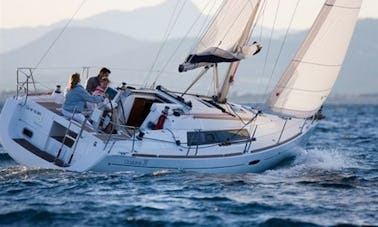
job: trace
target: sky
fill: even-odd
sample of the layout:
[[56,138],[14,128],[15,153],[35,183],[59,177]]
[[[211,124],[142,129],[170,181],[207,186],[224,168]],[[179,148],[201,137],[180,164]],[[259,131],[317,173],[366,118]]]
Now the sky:
[[[144,7],[152,6],[163,3],[165,0],[77,0],[0,0],[0,28],[32,27],[51,24],[71,17],[74,13],[84,1],[84,3],[75,17],[75,19],[82,19],[107,11],[114,10],[129,11]],[[299,1],[297,16],[302,19],[293,24],[291,28],[300,29],[304,29],[309,27],[324,1],[320,0],[269,0],[273,10],[279,5],[282,10],[280,11],[283,15],[276,26],[285,28],[290,19],[289,17],[293,11],[298,1]],[[378,18],[378,0],[363,0],[363,5],[360,14],[360,18]],[[222,0],[191,0],[200,10],[204,8],[208,1],[212,1],[219,5]],[[176,0],[182,2],[187,0]],[[207,12],[210,14],[213,12]]]

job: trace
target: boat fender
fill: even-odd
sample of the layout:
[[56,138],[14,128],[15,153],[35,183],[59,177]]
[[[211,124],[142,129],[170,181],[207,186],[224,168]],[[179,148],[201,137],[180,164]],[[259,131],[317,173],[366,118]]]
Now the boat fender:
[[155,130],[163,129],[165,121],[166,121],[168,114],[169,107],[167,106],[165,106],[164,110],[163,110],[161,115],[159,117],[157,122],[155,126]]

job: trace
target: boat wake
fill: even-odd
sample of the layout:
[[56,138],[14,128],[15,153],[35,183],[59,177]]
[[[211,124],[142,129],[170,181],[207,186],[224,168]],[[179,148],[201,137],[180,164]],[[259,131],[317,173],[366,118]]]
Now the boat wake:
[[355,161],[344,152],[336,149],[332,150],[327,149],[313,148],[315,149],[300,150],[295,160],[288,166],[272,170],[268,170],[263,173],[274,176],[287,177],[296,177],[311,174],[318,173],[322,173],[330,171],[337,172],[347,168],[352,168],[356,167]]

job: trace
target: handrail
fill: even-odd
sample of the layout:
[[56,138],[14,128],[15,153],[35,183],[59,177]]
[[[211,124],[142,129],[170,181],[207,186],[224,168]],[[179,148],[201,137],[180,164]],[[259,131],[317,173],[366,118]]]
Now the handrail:
[[[59,160],[60,155],[62,151],[62,150],[67,138],[68,133],[69,135],[70,128],[72,124],[74,115],[76,112],[76,108],[75,108],[73,113],[71,117],[70,118],[69,123],[67,127],[62,141],[56,157],[55,162],[58,160]],[[65,151],[63,156],[67,153]]]
[[[250,152],[254,152],[262,150],[279,145],[286,142],[288,139],[294,138],[301,134],[302,134],[303,126],[307,123],[305,122],[300,125],[297,124],[288,126],[289,119],[285,119],[284,123],[280,131],[276,131],[271,133],[260,135],[256,137],[257,132],[261,125],[256,123],[253,128],[253,132],[249,138],[245,140],[240,140],[231,142],[228,144],[244,144],[243,153]],[[193,149],[195,156],[199,154],[201,150],[206,148],[223,145],[221,143],[207,144],[203,146],[197,145],[186,146],[183,144],[178,144],[174,137],[172,137],[172,140],[161,140],[147,137],[143,137],[143,140],[157,140],[163,142],[174,144],[183,148],[187,148],[186,155],[187,157]],[[117,124],[121,133],[122,132],[129,134],[132,143],[131,147],[131,151],[134,152],[135,143],[137,139],[137,130],[140,128],[125,125]],[[250,150],[252,144],[256,141],[261,141],[265,137],[272,138],[269,135],[279,134],[279,136],[277,140],[268,144],[264,144],[264,146],[257,146],[255,150]],[[107,138],[104,148],[105,150],[112,139],[116,134],[110,133]],[[284,133],[288,130],[291,132],[290,135],[286,136],[283,141]],[[116,125],[115,121],[111,121],[109,124]],[[128,129],[132,129],[132,136],[130,133]],[[292,130],[296,128],[298,130]],[[111,148],[108,152],[110,152]]]
[[283,133],[286,125],[287,123],[288,118],[287,120],[286,118],[283,126],[281,132],[277,141],[277,145],[279,143]]
[[[32,85],[33,83],[34,90],[36,90],[36,87],[33,75],[33,68],[23,67],[19,67],[21,68],[17,68],[16,73],[17,77],[16,78],[16,95],[17,99],[20,95],[20,92],[23,88],[26,96],[26,98],[29,94],[29,85],[30,81],[28,80],[31,80]],[[26,81],[20,81],[20,74],[23,74],[25,77],[26,75]]]
[[252,142],[256,140],[256,138],[254,137],[257,130],[258,125],[256,124],[253,132],[249,140],[250,141],[247,141],[245,146],[244,153],[248,152],[249,148],[250,149]]
[[[111,121],[108,123],[111,124],[111,131],[110,133],[106,133],[108,134],[103,150],[105,150],[107,147],[113,136],[117,134],[113,134],[113,130],[116,128],[119,128],[116,130],[121,130],[119,131],[124,132],[128,134],[129,134],[129,131],[126,130],[129,129],[133,130],[133,134],[129,136],[131,137],[133,141],[132,146],[132,151],[134,151],[134,149],[136,133],[139,128],[138,127],[123,125],[115,123],[117,122]],[[102,121],[106,118],[102,117],[99,119]]]
[[72,152],[68,162],[69,165],[71,162],[77,147],[78,142],[80,139],[80,138],[82,135],[84,128],[85,127],[88,120],[86,117],[83,123],[82,123],[80,131],[75,140],[74,145],[74,149],[73,147]]

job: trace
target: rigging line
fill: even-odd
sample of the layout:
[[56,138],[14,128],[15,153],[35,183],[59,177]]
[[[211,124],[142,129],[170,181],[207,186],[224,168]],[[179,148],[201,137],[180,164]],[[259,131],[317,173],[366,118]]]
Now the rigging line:
[[[215,14],[209,22],[208,25],[205,30],[204,30],[202,35],[197,44],[194,45],[194,48],[195,47],[199,45],[201,41],[201,39],[209,33],[209,28],[214,24],[216,19],[219,15],[224,6],[227,2],[227,0],[224,0],[221,4],[221,5],[217,10]],[[194,49],[193,47],[193,52],[194,50]],[[215,3],[213,6],[214,7]]]
[[[209,28],[211,23],[213,22],[212,17],[208,16],[207,15],[208,20],[207,18],[208,21],[205,20],[198,32],[196,37],[199,37],[196,40],[196,42],[193,42],[193,44],[191,48],[190,49],[190,53],[193,53],[195,49],[198,45],[199,44],[201,39],[204,35],[207,30],[209,30],[206,28]],[[211,12],[214,8],[216,5],[216,1],[218,0],[214,0],[213,3],[212,7],[210,8],[208,12]],[[214,15],[218,15],[220,10],[219,7]]]
[[[216,18],[218,17],[220,13],[227,1],[228,0],[224,0],[221,4],[220,8],[219,6],[215,14],[210,20],[205,27],[201,28],[201,35],[198,39],[196,43],[195,41],[191,49],[190,53],[194,53],[196,48],[197,47],[200,45],[203,38],[204,37],[208,34],[210,30],[209,29],[215,22]],[[194,54],[188,59],[186,59],[184,60],[189,62],[193,59],[194,55]],[[214,2],[212,9],[216,6],[215,1]]]
[[[263,1],[263,4],[261,5],[254,23],[252,28],[251,31],[251,32],[247,40],[248,40],[249,42],[252,37],[255,31],[257,26],[258,26],[258,20],[259,22],[261,17],[262,18],[264,14],[265,9],[266,1]],[[260,35],[259,39],[261,42],[262,38],[262,26],[260,30]]]
[[[235,24],[237,22],[241,15],[244,10],[247,9],[247,4],[248,6],[249,1],[246,1],[246,2],[236,18],[234,20],[231,25],[227,30],[224,36],[223,37],[222,42],[227,36],[228,34],[229,36],[230,31]],[[222,44],[220,43],[219,42],[218,47]]]
[[290,30],[295,16],[297,11],[300,0],[297,0],[297,2],[290,20],[288,28],[286,30],[285,34],[284,39],[280,47],[280,49],[277,57],[273,67],[270,75],[268,84],[265,90],[263,95],[263,99],[266,99],[266,97],[268,89],[270,86],[273,76],[274,73],[277,67],[278,62],[282,53],[284,47],[287,40],[288,35],[289,31]]
[[[112,67],[112,70],[120,71],[133,72],[137,72],[146,73],[149,71],[144,70],[146,69],[134,68],[122,68]],[[175,74],[178,72],[174,71],[164,71],[164,73],[172,74],[175,73]],[[155,73],[160,71],[157,70],[154,70],[152,71],[151,72]]]
[[53,89],[51,87],[46,84],[45,85],[45,81],[44,83],[40,82],[35,82],[35,84],[36,84],[43,87],[43,88],[48,89]]
[[[47,67],[39,67],[38,70],[53,70],[53,69],[57,70],[61,69],[60,70],[70,69],[74,69],[83,68],[81,67],[77,66],[79,67],[72,66],[68,67],[60,66],[49,66]],[[36,70],[38,68],[32,68]]]
[[[247,6],[248,5],[250,4],[250,1],[246,1],[243,6],[238,15],[232,22],[226,31],[222,39],[222,41],[230,34],[230,30],[232,29],[237,22],[241,16],[241,15],[244,10],[248,9]],[[227,1],[224,1],[222,4],[222,5],[218,11],[217,14],[212,21],[209,27],[210,28],[214,22],[215,22],[217,17],[218,17],[220,13],[227,3]],[[191,60],[194,56],[194,53],[188,61],[190,62]],[[211,30],[207,30],[207,31],[204,36],[206,36],[209,32]],[[221,42],[219,42],[217,46],[218,47],[223,43]],[[249,39],[251,35],[252,34],[249,34]],[[253,7],[254,7],[254,5],[250,5]],[[199,44],[201,43],[200,41]],[[223,17],[222,19],[224,19]]]
[[[264,24],[265,16],[266,16],[265,11],[267,7],[268,1],[264,1],[264,3],[263,7],[261,11],[261,17],[259,17],[259,19],[261,18],[259,39],[262,43],[263,35]],[[263,76],[263,74],[259,76],[258,79],[257,83],[256,83],[258,88],[262,87],[262,82],[264,74]]]
[[[165,69],[171,61],[176,54],[178,50],[181,46],[183,42],[188,36],[190,32],[191,32],[194,27],[195,23],[196,25],[199,19],[200,19],[203,14],[203,12],[204,10],[202,10],[197,17],[195,21],[194,21],[189,29],[186,33],[184,37],[180,40],[179,44],[178,44],[170,57],[166,62],[161,70],[159,70],[159,72],[154,81],[152,85],[154,87],[157,81],[165,70]],[[207,2],[206,7],[205,5],[204,9],[209,5],[209,2]]]
[[[252,26],[252,28],[248,37],[247,40],[246,44],[249,43],[249,42],[253,35],[256,29],[258,22],[260,19],[263,13],[264,8],[266,1],[263,1],[263,4],[262,4],[257,8],[258,12],[257,10],[257,15]],[[261,42],[261,37],[260,40]],[[260,2],[261,4],[261,1]]]
[[165,46],[172,31],[178,20],[178,18],[182,10],[186,3],[186,1],[182,4],[177,14],[176,13],[179,5],[181,1],[179,0],[176,3],[175,8],[169,20],[167,28],[165,33],[163,42],[160,46],[157,53],[153,63],[150,68],[147,76],[144,83],[146,88],[147,86],[147,84],[153,70],[161,54],[163,49]]
[[[164,47],[169,36],[177,20],[177,18],[182,9],[183,5],[182,5],[179,13],[177,14],[176,14],[178,7],[180,3],[180,0],[178,0],[176,3],[174,10],[172,13],[167,26],[165,33],[163,37],[163,42],[161,46],[159,48],[157,55],[154,60],[155,60],[153,64],[150,69],[151,72],[154,67],[154,65],[155,65],[158,58],[159,58],[160,52],[163,48]],[[175,23],[174,21],[175,19]]]
[[75,17],[86,1],[87,0],[82,0],[82,1],[78,8],[77,9],[63,28],[52,43],[50,45],[46,51],[35,66],[33,71],[38,68],[38,67],[42,62],[48,54],[57,41],[65,31],[68,27],[72,21],[74,17]]
[[[231,140],[232,139],[246,127],[250,124],[255,120],[256,120],[258,116],[262,113],[259,109],[252,118],[245,123],[242,119],[237,113],[236,116],[239,117],[239,119],[243,125],[241,128],[237,129],[237,132],[234,134],[229,138]],[[235,111],[232,112],[235,113]]]
[[211,83],[208,84],[208,88],[206,94],[207,96],[211,96],[209,95],[213,93],[210,93],[210,91],[213,86],[211,86],[215,83],[215,79],[213,76],[212,79]]
[[275,15],[273,25],[271,31],[269,40],[268,45],[268,49],[266,54],[265,57],[263,68],[262,76],[264,77],[265,75],[266,67],[269,55],[269,54],[271,47],[272,39],[275,28],[276,23],[277,21],[277,17],[280,4],[280,0],[278,0],[278,3],[275,11]]
[[297,0],[297,3],[294,10],[288,27],[285,34],[284,39],[281,45],[278,56],[277,57],[273,68],[270,76],[270,80],[266,89],[264,93],[264,98],[265,96],[265,95],[269,86],[270,86],[271,78],[272,78],[277,66],[279,59],[281,55],[287,39],[289,31],[291,28],[293,21],[294,18],[299,4],[300,0]]
[[[244,10],[247,9],[247,5],[251,6],[253,10],[255,8],[257,4],[255,5],[252,4],[251,1],[246,1],[245,5],[244,6],[239,13],[238,17],[236,18],[228,29],[223,38],[223,41],[229,34],[231,29],[235,24],[241,15]],[[257,24],[256,22],[255,22],[251,25],[253,26],[250,31],[250,34],[248,34],[247,41],[246,43],[248,43]],[[260,15],[260,12],[258,12],[258,15],[256,20],[254,21],[258,20]],[[248,24],[248,20],[247,22],[246,26]],[[218,44],[218,48],[219,46],[221,44]],[[264,2],[265,4],[265,1]]]
[[264,4],[262,9],[261,12],[259,19],[261,18],[260,32],[259,36],[259,40],[262,40],[263,27],[265,16],[265,11],[267,3],[267,1],[264,1]]

